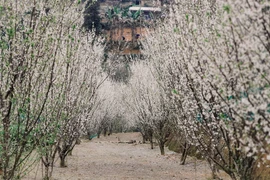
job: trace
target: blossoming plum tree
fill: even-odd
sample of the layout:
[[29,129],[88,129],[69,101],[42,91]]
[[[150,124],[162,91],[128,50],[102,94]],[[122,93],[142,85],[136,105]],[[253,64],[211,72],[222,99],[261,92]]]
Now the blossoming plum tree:
[[175,112],[180,129],[191,143],[197,146],[200,151],[209,161],[225,171],[234,179],[246,179],[251,178],[251,174],[256,159],[262,154],[269,159],[269,129],[270,125],[269,114],[269,34],[270,5],[268,1],[245,1],[241,0],[231,1],[216,1],[200,0],[198,1],[176,1],[170,9],[169,18],[157,28],[144,44],[145,52],[153,63],[159,74],[156,78],[164,84],[167,89],[171,92],[172,102],[175,106]]
[[159,145],[162,156],[165,154],[164,146],[167,141],[172,129],[173,119],[170,113],[171,111],[166,94],[154,77],[150,67],[145,63],[141,63],[137,62],[132,65],[131,68],[132,75],[126,90],[125,91],[126,102],[130,112],[133,114],[133,118],[137,123],[136,124],[149,136],[152,149],[153,147],[153,137],[156,139]]
[[[46,168],[52,166],[53,159],[56,153],[55,149],[58,149],[61,158],[74,147],[74,142],[80,135],[80,130],[82,122],[91,109],[96,90],[101,82],[98,77],[102,74],[99,64],[103,54],[103,47],[97,39],[95,43],[87,43],[93,39],[93,34],[87,34],[80,28],[83,22],[83,5],[78,1],[58,1],[54,0],[50,1],[32,0],[12,1],[0,0],[0,44],[1,50],[0,73],[0,146],[1,168],[3,171],[3,179],[21,178],[31,163],[26,160],[32,160],[33,155],[32,150],[39,149],[39,154]],[[45,178],[49,178],[47,168]]]

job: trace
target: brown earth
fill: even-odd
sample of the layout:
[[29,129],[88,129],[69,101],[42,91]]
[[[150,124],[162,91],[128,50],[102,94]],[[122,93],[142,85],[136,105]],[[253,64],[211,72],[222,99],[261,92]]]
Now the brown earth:
[[[209,179],[211,172],[207,163],[203,161],[197,160],[194,158],[188,157],[186,165],[180,165],[180,155],[166,149],[166,156],[161,156],[157,145],[152,151],[149,144],[143,144],[137,143],[142,140],[142,139],[139,133],[122,133],[120,134],[116,134],[106,137],[96,138],[90,141],[88,140],[83,140],[81,144],[76,146],[71,156],[68,156],[67,162],[68,166],[67,168],[60,168],[57,162],[54,168],[53,177],[54,180],[135,180],[139,179],[152,180],[168,180],[172,179],[181,180],[193,180],[197,179],[200,180]],[[23,179],[27,180],[42,179],[42,170],[41,165],[37,165],[30,174],[29,174]],[[136,143],[128,144],[129,140],[136,140]]]

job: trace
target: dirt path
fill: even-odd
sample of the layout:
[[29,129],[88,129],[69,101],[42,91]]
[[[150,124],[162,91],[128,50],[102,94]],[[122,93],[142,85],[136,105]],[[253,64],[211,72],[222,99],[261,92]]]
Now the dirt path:
[[[167,180],[174,179],[181,180],[188,179],[193,180],[197,179],[199,180],[208,179],[211,173],[207,163],[190,158],[188,158],[186,166],[180,165],[180,155],[167,150],[165,156],[161,156],[158,147],[151,151],[149,144],[137,144],[117,143],[120,141],[126,142],[130,140],[136,140],[137,142],[141,140],[140,134],[136,133],[126,133],[124,134],[115,134],[109,137],[104,137],[90,141],[83,141],[80,145],[76,146],[73,152],[73,155],[68,157],[68,168],[59,168],[58,163],[54,169],[53,178],[55,180],[135,180],[139,179],[152,180]],[[26,177],[25,180],[37,179],[41,179],[41,169],[38,165],[35,170]],[[34,177],[37,172],[36,178]]]

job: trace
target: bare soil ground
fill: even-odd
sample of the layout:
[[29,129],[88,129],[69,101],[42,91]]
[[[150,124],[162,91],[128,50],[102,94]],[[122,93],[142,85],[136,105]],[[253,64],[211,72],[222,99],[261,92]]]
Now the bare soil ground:
[[[209,179],[211,176],[211,172],[207,163],[196,159],[188,157],[186,165],[180,165],[180,155],[166,149],[166,156],[161,156],[157,145],[152,151],[149,144],[141,144],[137,143],[131,144],[125,143],[131,140],[136,140],[136,142],[143,141],[139,133],[122,133],[120,134],[116,134],[106,137],[96,138],[90,141],[88,140],[83,140],[81,144],[76,146],[71,156],[67,157],[68,168],[60,168],[57,162],[54,168],[53,177],[54,180],[135,180],[139,179],[152,180],[168,180],[172,179],[181,180],[193,180],[197,179],[200,180]],[[27,180],[42,179],[42,170],[41,165],[37,165],[30,174],[23,179]]]

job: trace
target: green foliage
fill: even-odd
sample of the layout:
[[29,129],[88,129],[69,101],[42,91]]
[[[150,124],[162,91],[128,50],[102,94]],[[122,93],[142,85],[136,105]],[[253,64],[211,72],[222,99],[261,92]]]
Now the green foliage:
[[217,29],[216,31],[216,35],[217,37],[221,37],[221,35],[218,31]]
[[129,7],[125,8],[123,8],[121,12],[121,16],[124,17],[128,17],[129,11]]
[[139,10],[134,13],[132,15],[133,20],[136,20],[139,16],[140,18],[141,10]]
[[7,50],[9,48],[9,44],[5,41],[0,41],[0,48],[3,50]]
[[185,17],[186,17],[186,21],[189,21],[189,14],[186,14]]
[[198,115],[197,113],[196,120],[201,123],[203,120],[203,118],[201,114],[199,113]]
[[177,90],[175,89],[172,90],[173,93],[178,95],[179,94]]
[[228,96],[228,100],[231,100],[236,98],[232,95],[230,96]]
[[108,19],[111,20],[113,16],[111,15],[113,14],[112,9],[108,9],[106,12],[106,14],[105,14]]
[[177,28],[174,28],[174,32],[177,33],[181,32],[180,31],[179,28],[175,27]]
[[121,10],[119,7],[115,6],[113,9],[113,12],[116,14],[120,14]]
[[224,5],[223,8],[224,12],[227,12],[229,14],[231,10],[231,9],[230,5]]
[[11,40],[14,36],[15,34],[15,29],[13,28],[8,28],[7,31],[8,36]]
[[249,111],[248,110],[246,117],[247,120],[251,121],[255,119],[255,114],[253,112]]

